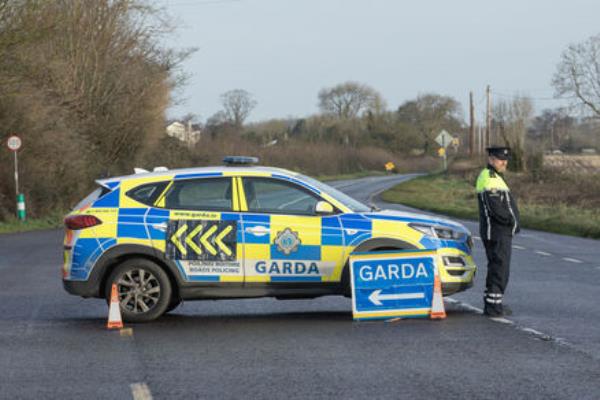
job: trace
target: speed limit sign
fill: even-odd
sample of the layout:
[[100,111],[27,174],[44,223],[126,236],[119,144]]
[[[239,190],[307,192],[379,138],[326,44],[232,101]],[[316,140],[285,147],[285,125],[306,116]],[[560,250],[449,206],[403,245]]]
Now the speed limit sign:
[[7,145],[10,150],[15,151],[19,150],[20,146],[21,148],[22,143],[21,139],[17,136],[13,135],[14,136],[9,137],[7,141]]

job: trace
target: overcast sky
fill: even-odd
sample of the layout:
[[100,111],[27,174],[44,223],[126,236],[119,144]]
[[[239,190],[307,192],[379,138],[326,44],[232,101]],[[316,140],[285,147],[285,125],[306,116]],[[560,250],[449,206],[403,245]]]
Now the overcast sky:
[[221,109],[219,94],[239,87],[252,93],[258,104],[249,119],[253,121],[271,118],[302,117],[318,112],[317,95],[320,89],[350,80],[367,84],[380,91],[391,110],[421,93],[432,92],[455,97],[468,111],[468,92],[473,89],[477,111],[484,112],[485,85],[490,84],[495,97],[502,98],[519,93],[533,97],[538,110],[556,105],[550,83],[561,53],[568,44],[581,41],[600,32],[600,1],[584,0],[506,0],[498,1],[466,0],[440,1],[360,0],[159,0],[179,26],[168,46],[181,48],[197,46],[198,50],[182,67],[191,77],[178,99],[185,101],[170,108],[167,116],[176,117],[192,112],[203,121]]

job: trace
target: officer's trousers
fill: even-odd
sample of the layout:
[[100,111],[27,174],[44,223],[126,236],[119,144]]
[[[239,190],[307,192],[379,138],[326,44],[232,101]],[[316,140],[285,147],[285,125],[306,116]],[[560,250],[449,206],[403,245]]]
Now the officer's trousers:
[[484,245],[488,261],[488,265],[486,281],[486,289],[484,297],[484,312],[489,315],[503,315],[503,296],[508,283],[510,271],[510,263],[512,244],[512,236],[508,235],[499,235],[492,240],[483,240]]

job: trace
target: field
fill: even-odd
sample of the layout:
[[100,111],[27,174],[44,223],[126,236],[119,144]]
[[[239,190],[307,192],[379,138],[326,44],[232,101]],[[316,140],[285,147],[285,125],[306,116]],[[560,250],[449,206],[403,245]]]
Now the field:
[[[507,180],[512,191],[518,199],[523,227],[571,235],[600,239],[600,172],[588,162],[596,162],[596,157],[583,156],[587,167],[572,167],[576,169],[548,167],[534,177],[530,174],[507,174]],[[439,174],[418,178],[400,185],[382,194],[384,201],[399,203],[413,207],[467,219],[478,219],[478,212],[474,185],[479,168],[475,169],[471,163],[457,163],[448,175]],[[559,161],[580,165],[581,161],[578,156],[575,160],[563,159]],[[553,158],[552,163],[559,162]]]

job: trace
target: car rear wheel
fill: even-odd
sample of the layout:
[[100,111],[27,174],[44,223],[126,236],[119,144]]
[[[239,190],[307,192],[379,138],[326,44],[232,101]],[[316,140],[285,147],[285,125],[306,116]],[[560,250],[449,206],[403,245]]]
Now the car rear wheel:
[[160,317],[170,305],[172,294],[171,284],[165,271],[155,263],[149,260],[141,258],[126,260],[113,270],[108,279],[105,292],[107,301],[110,301],[111,285],[116,283],[122,317],[125,322],[148,322]]

